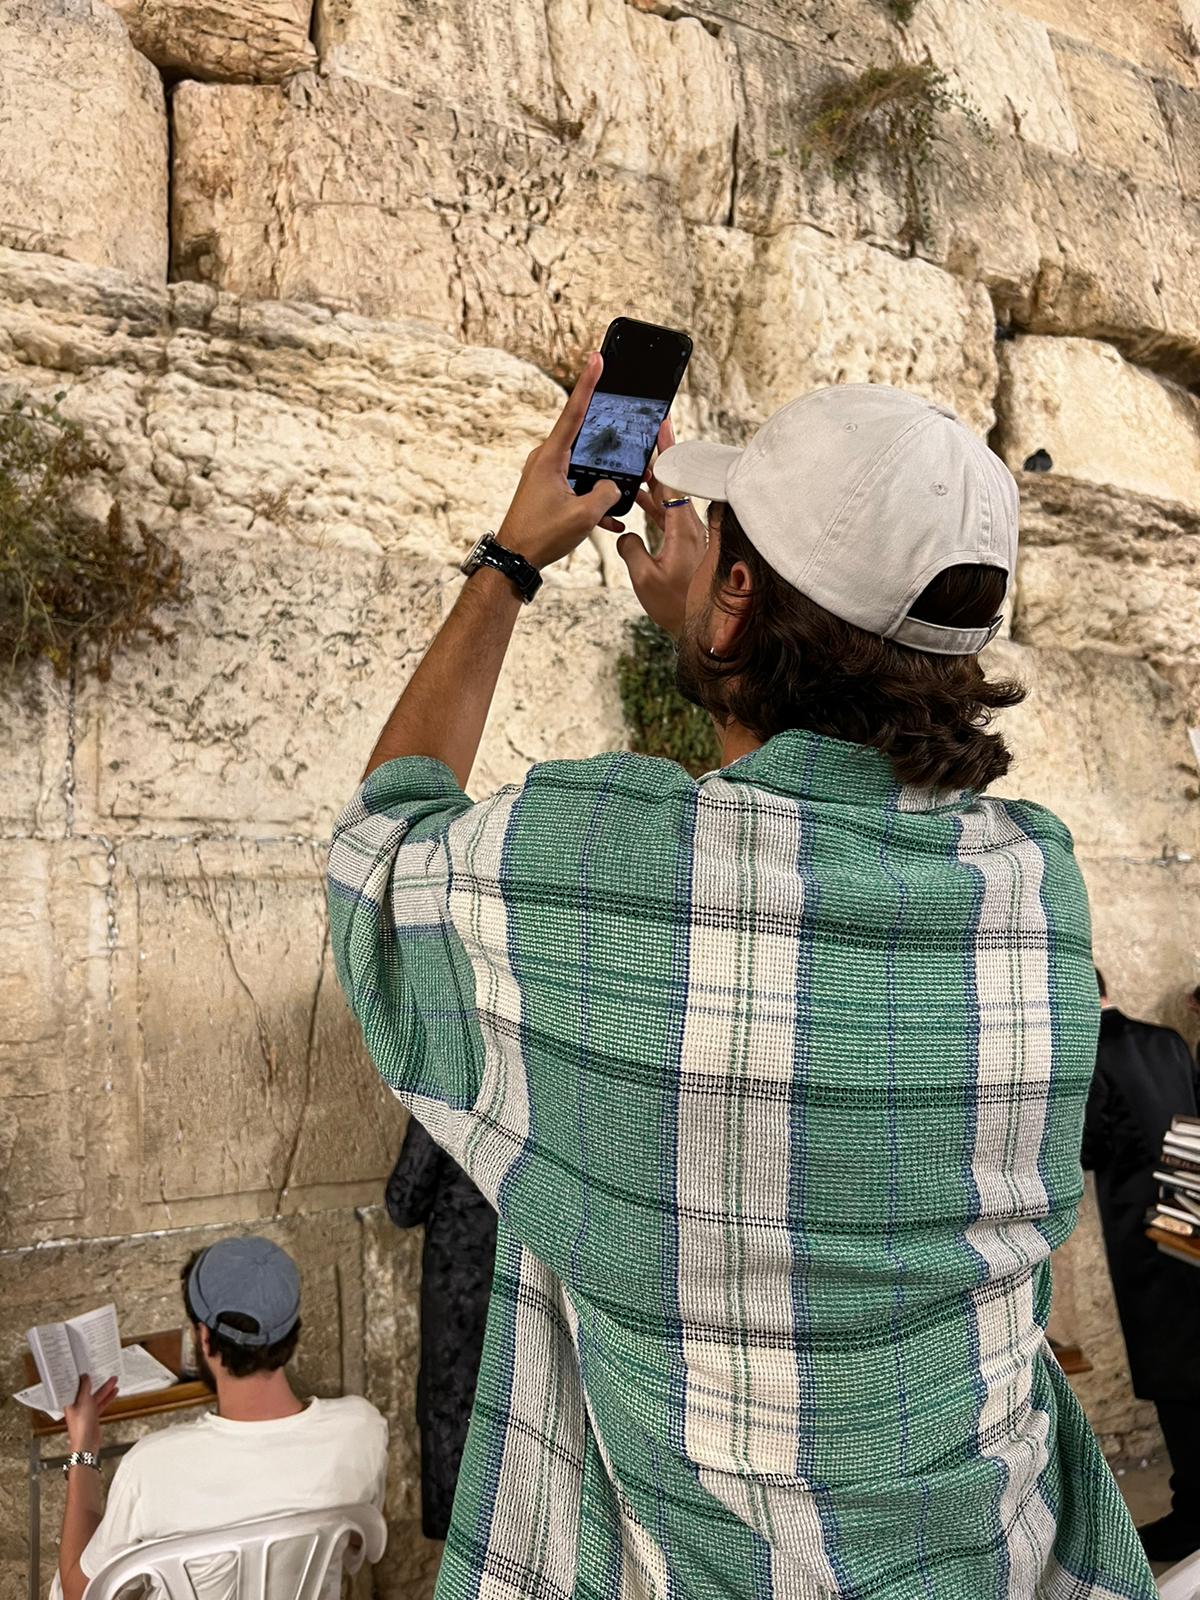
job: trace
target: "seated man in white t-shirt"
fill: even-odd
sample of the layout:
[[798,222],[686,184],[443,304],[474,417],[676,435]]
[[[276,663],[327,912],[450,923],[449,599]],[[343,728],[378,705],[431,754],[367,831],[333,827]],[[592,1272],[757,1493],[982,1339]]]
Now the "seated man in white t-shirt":
[[[217,1414],[148,1434],[119,1461],[105,1507],[99,1463],[99,1418],[116,1393],[115,1379],[93,1394],[86,1377],[66,1418],[70,1451],[58,1578],[52,1596],[80,1600],[88,1581],[114,1556],[135,1545],[177,1534],[216,1529],[288,1512],[369,1503],[382,1508],[386,1474],[387,1426],[379,1412],[360,1396],[300,1401],[293,1391],[285,1371],[300,1334],[300,1279],[295,1263],[284,1251],[263,1237],[226,1239],[191,1257],[182,1272],[185,1309],[195,1333],[198,1365],[217,1395]],[[230,1600],[235,1591],[235,1559],[225,1554],[188,1566],[201,1600]],[[340,1570],[333,1570],[322,1600],[335,1600],[340,1592]]]

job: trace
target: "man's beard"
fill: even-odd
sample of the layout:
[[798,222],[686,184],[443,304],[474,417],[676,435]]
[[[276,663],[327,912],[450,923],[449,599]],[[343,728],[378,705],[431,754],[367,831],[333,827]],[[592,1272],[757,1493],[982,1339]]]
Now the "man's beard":
[[677,689],[684,699],[704,710],[712,710],[703,664],[707,655],[707,647],[701,642],[710,625],[712,608],[708,605],[700,616],[686,619],[678,639],[675,675]]
[[197,1328],[195,1340],[195,1358],[199,1379],[215,1393],[217,1387],[213,1370],[202,1346],[200,1333]]

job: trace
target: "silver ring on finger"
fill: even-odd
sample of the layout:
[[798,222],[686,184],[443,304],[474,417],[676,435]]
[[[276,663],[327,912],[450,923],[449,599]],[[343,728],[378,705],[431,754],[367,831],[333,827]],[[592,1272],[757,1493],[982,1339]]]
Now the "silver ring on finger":
[[664,509],[671,509],[680,507],[690,503],[690,496],[684,496],[665,500],[661,503]]

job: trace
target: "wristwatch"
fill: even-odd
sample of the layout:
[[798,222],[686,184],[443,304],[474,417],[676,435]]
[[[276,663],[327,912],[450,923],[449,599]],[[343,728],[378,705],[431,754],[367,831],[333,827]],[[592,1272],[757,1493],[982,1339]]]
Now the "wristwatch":
[[525,603],[531,602],[542,585],[543,580],[536,568],[523,557],[498,543],[490,529],[478,542],[462,564],[461,571],[469,576],[484,565],[493,567],[509,578]]
[[101,1461],[99,1455],[90,1450],[72,1451],[64,1460],[62,1470],[65,1477],[72,1467],[81,1465],[90,1467],[97,1471],[101,1471]]

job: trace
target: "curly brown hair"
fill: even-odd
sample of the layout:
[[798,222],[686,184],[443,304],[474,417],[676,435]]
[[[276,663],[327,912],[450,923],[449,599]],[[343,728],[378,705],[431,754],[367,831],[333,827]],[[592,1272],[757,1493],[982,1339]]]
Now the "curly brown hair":
[[[879,749],[889,758],[899,783],[980,792],[1007,771],[1012,758],[1000,734],[987,731],[993,713],[1023,701],[1026,690],[1014,681],[988,682],[975,656],[939,656],[904,647],[845,622],[815,603],[779,576],[751,544],[730,505],[721,507],[718,557],[711,604],[722,607],[721,593],[736,563],[744,563],[752,578],[742,628],[732,654],[717,660],[684,639],[679,659],[679,688],[723,725],[733,719],[764,741],[787,729],[798,728]],[[987,626],[1002,605],[1007,576],[998,568],[962,565],[949,568],[927,586],[909,612],[922,621],[960,627]]]

